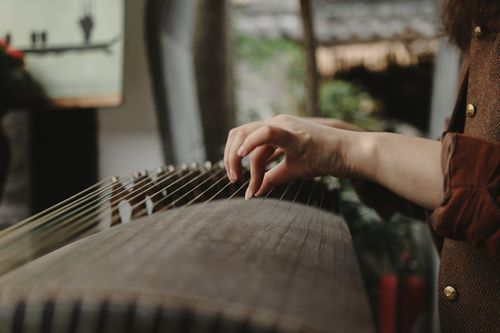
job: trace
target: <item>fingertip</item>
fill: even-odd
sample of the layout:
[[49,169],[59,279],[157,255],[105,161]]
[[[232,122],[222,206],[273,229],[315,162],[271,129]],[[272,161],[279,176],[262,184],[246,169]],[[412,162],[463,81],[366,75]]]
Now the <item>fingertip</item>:
[[259,197],[265,193],[266,192],[266,188],[263,186],[261,186],[258,191],[254,194],[255,197]]
[[249,200],[252,196],[253,195],[252,191],[250,187],[248,187],[245,193],[245,200]]
[[230,182],[232,181],[231,174],[231,173],[230,169],[226,166],[225,171],[226,169],[226,176]]
[[231,183],[235,183],[236,182],[238,178],[236,173],[233,169],[231,172],[230,170],[230,176],[229,178]]

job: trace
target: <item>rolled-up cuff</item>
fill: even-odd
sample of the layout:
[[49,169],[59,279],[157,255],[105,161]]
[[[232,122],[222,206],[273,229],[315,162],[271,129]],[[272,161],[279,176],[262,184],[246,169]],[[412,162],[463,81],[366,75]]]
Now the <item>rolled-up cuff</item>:
[[500,256],[500,205],[499,201],[500,173],[500,144],[479,139],[455,133],[447,133],[442,139],[442,163],[444,179],[444,199],[442,203],[432,214],[430,218],[430,224],[435,231],[442,236],[451,239],[470,242],[474,247],[483,248],[490,256]]

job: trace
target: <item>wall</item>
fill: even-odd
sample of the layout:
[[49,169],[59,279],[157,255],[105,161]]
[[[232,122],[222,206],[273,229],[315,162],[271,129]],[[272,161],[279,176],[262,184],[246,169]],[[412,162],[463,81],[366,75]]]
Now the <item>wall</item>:
[[436,138],[440,137],[445,128],[446,119],[451,117],[455,102],[457,91],[458,72],[460,59],[459,49],[451,45],[443,38],[440,42],[435,62],[432,99],[430,123],[429,137]]
[[146,53],[144,35],[144,12],[145,0],[125,0],[125,46],[124,91],[125,101],[121,107],[113,109],[104,109],[99,111],[99,168],[100,178],[128,173],[132,171],[155,168],[164,164],[154,106],[150,79],[146,59]]

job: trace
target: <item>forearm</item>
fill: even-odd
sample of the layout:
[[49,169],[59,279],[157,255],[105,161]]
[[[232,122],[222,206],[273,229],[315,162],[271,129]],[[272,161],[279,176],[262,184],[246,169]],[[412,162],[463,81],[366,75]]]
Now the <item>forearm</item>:
[[378,183],[406,199],[428,209],[433,209],[441,203],[443,196],[443,177],[441,169],[441,143],[437,141],[388,133],[343,132],[346,161],[355,172],[364,178]]

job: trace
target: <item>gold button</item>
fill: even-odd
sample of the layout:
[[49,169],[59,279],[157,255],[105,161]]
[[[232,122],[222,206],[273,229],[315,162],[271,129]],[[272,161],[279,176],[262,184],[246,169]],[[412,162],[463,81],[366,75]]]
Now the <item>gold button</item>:
[[473,30],[473,33],[474,37],[478,38],[479,37],[481,36],[482,32],[482,30],[480,26],[475,26]]
[[458,295],[457,291],[451,286],[446,286],[444,289],[444,294],[447,300],[448,299],[449,301],[453,301],[457,299]]
[[476,111],[475,106],[471,104],[467,104],[466,109],[466,115],[469,117],[473,117],[475,115]]

